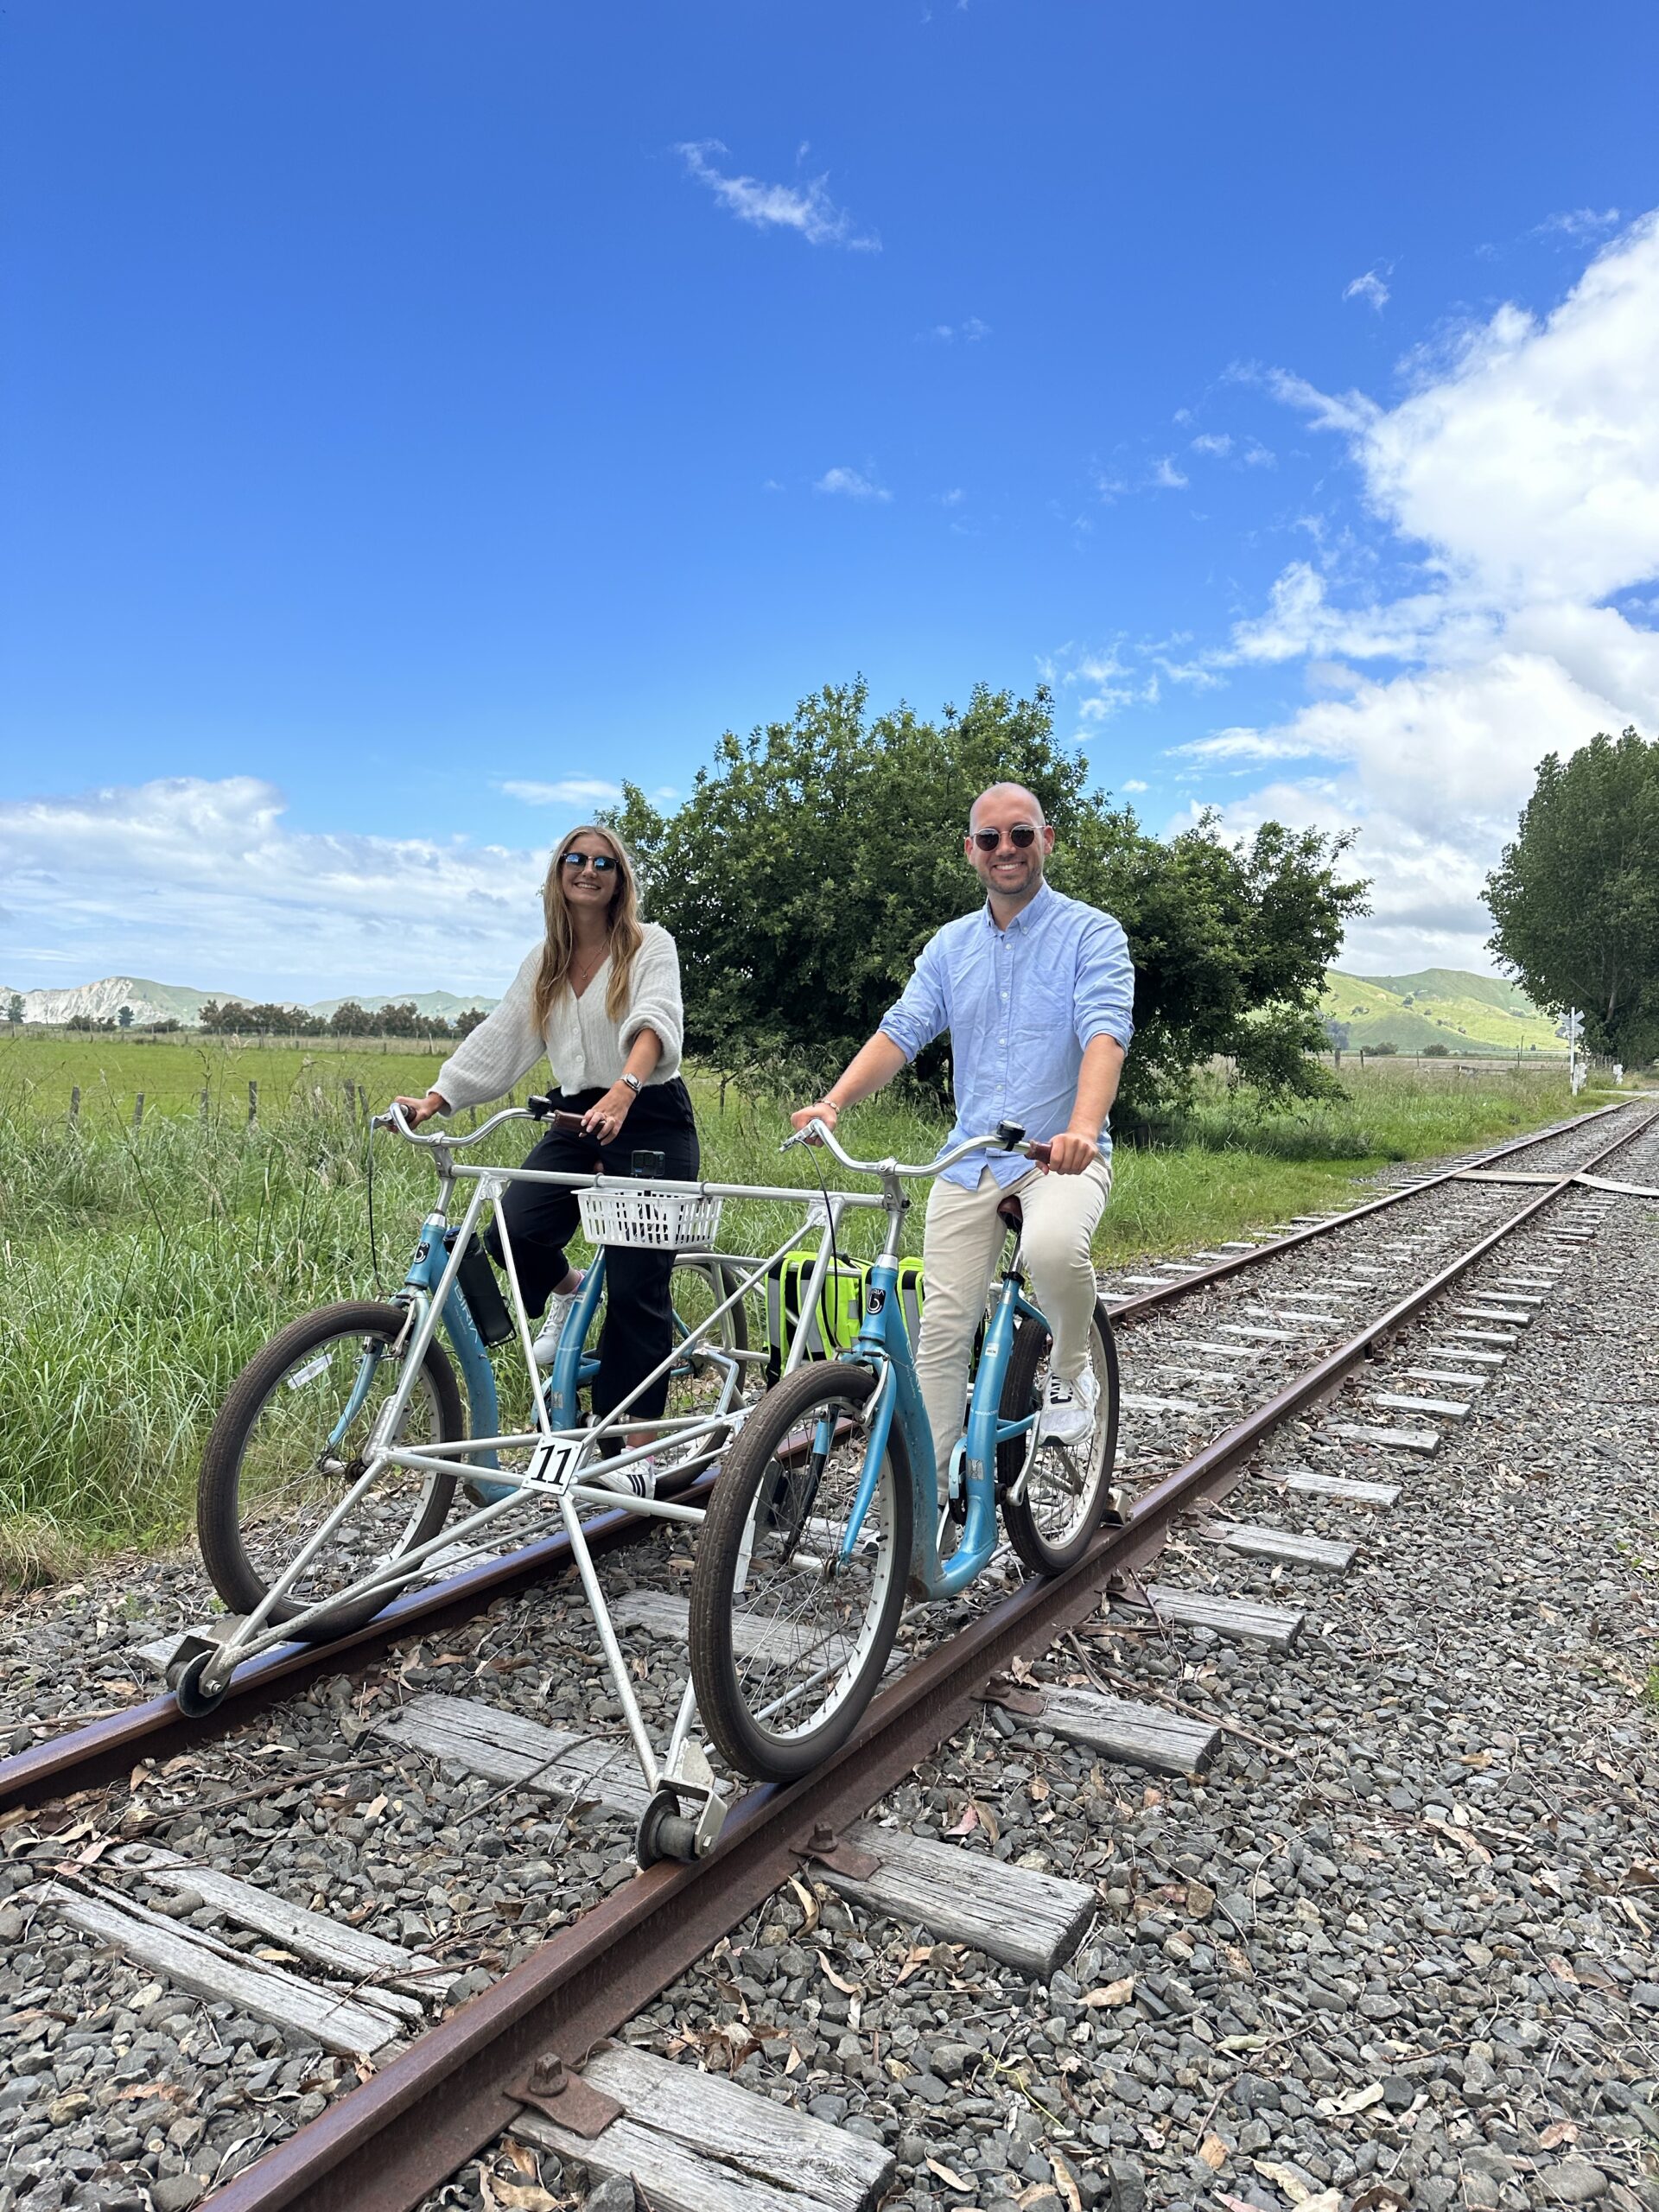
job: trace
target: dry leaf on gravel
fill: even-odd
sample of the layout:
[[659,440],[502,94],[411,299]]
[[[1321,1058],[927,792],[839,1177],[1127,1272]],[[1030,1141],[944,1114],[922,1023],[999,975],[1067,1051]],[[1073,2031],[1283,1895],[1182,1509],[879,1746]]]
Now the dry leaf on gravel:
[[1132,2000],[1135,1984],[1134,1976],[1130,1975],[1096,1988],[1086,1993],[1082,2001],[1085,2006],[1097,2008],[1118,2007]]
[[1211,2134],[1205,2136],[1198,2147],[1198,2157],[1211,2171],[1219,2171],[1225,2163],[1228,2154],[1228,2145],[1217,2136]]
[[1081,2199],[1077,2185],[1070,2171],[1062,2160],[1051,2155],[1049,2161],[1056,2188],[1066,2202],[1068,2212],[1083,2212]]
[[556,2212],[563,2201],[537,2184],[512,2183],[497,2178],[485,2183],[485,2202],[504,2208],[504,2212]]
[[950,2188],[969,2194],[975,2185],[946,2165],[930,2156],[925,2160],[927,2169]]
[[1547,2150],[1555,2149],[1564,2143],[1577,2142],[1579,2136],[1579,2130],[1575,2124],[1567,2120],[1553,2122],[1541,2131],[1538,2139],[1541,2147]]
[[1346,2091],[1338,2097],[1318,2100],[1315,2109],[1321,2114],[1329,2117],[1343,2117],[1354,2115],[1381,2101],[1384,2094],[1381,2082],[1373,2082],[1364,2087]]
[[789,1885],[801,1904],[804,1916],[799,1934],[804,1936],[811,1934],[818,1923],[819,1911],[817,1902],[810,1891],[799,1879],[792,1876],[789,1879]]
[[1281,2164],[1257,2158],[1253,2161],[1255,2171],[1288,2196],[1294,2205],[1304,2209],[1312,2204],[1319,2203],[1329,2192],[1316,2192],[1297,2171]]
[[821,1970],[832,1986],[843,1993],[852,1996],[863,1994],[862,1985],[845,1979],[836,1971],[826,1958],[820,1955],[818,1961]]

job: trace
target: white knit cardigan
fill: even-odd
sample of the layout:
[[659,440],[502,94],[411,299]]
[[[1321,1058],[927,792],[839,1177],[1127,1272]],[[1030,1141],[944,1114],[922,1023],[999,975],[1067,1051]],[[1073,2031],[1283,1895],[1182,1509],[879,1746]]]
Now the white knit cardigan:
[[605,1009],[611,968],[608,956],[578,1000],[568,989],[561,990],[550,1007],[544,1030],[538,1033],[532,1015],[532,991],[543,950],[539,944],[527,955],[502,1001],[443,1063],[434,1086],[451,1111],[494,1100],[510,1090],[546,1054],[560,1089],[569,1093],[613,1085],[622,1074],[629,1051],[640,1031],[649,1027],[659,1039],[663,1051],[646,1087],[668,1082],[679,1073],[683,1030],[683,1002],[677,947],[667,930],[647,921],[632,975],[629,1003],[620,1020],[613,1021]]

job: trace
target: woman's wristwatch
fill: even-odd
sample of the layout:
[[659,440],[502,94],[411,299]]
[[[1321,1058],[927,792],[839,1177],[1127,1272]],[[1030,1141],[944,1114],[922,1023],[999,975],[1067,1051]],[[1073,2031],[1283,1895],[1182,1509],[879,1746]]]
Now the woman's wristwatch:
[[629,1072],[625,1071],[620,1078],[620,1083],[630,1090],[637,1097],[639,1094],[642,1088],[641,1079]]

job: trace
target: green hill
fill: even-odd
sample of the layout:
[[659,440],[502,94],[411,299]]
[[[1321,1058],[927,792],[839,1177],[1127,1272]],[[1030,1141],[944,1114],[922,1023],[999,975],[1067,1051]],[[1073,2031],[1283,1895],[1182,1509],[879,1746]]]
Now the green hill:
[[1420,1053],[1433,1044],[1444,1045],[1457,1057],[1522,1052],[1560,1052],[1553,1016],[1541,1014],[1518,987],[1503,979],[1433,968],[1414,975],[1363,977],[1333,969],[1327,972],[1321,1013],[1346,1027],[1351,1050],[1392,1042],[1402,1053]]

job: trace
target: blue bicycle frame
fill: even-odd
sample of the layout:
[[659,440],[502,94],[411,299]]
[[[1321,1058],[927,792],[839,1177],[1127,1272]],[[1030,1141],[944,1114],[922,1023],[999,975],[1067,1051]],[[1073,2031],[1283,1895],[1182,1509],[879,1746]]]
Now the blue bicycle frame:
[[[574,1428],[580,1420],[576,1392],[597,1376],[599,1361],[583,1351],[604,1286],[605,1253],[601,1246],[588,1268],[543,1393],[553,1428]],[[489,1437],[499,1433],[499,1397],[493,1363],[458,1281],[446,1300],[442,1319],[465,1379],[473,1433]],[[443,1211],[435,1211],[426,1217],[403,1285],[404,1293],[428,1300],[436,1294],[448,1262],[450,1224]],[[337,1430],[344,1436],[370,1388],[373,1363],[367,1359]],[[493,1448],[480,1450],[474,1463],[483,1468],[499,1467]]]
[[[960,1465],[966,1489],[966,1518],[959,1541],[944,1559],[939,1553],[935,1444],[921,1395],[899,1298],[896,1255],[889,1249],[872,1265],[861,1332],[842,1360],[874,1369],[878,1385],[861,1480],[840,1545],[842,1560],[849,1562],[874,1494],[895,1418],[905,1446],[915,1503],[912,1585],[929,1599],[952,1596],[970,1584],[988,1563],[996,1547],[995,1457],[998,1445],[1029,1433],[1036,1414],[1004,1422],[999,1403],[1014,1345],[1016,1323],[1023,1319],[1047,1334],[1048,1324],[1023,1293],[1016,1267],[1005,1268],[976,1373]],[[831,1442],[826,1421],[814,1442],[827,1455]],[[958,1472],[953,1462],[950,1495],[957,1495]]]

